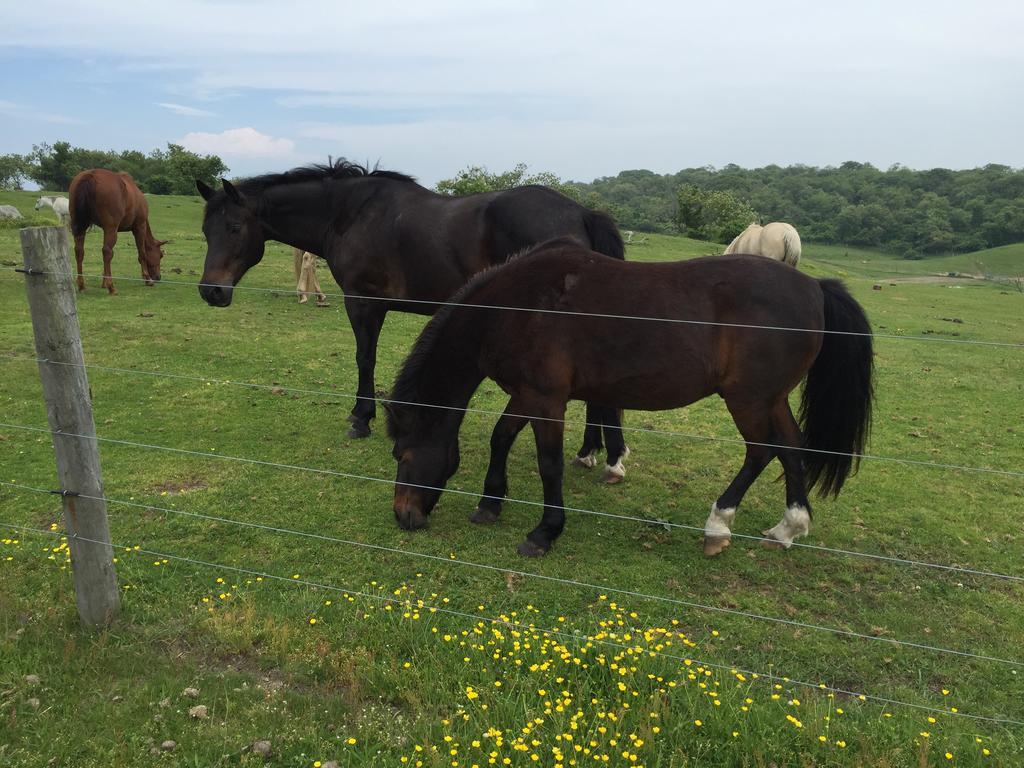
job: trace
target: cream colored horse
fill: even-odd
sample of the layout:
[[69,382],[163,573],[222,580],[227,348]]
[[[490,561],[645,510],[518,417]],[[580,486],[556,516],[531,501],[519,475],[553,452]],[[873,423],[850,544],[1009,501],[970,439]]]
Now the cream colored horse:
[[782,222],[773,222],[763,226],[753,222],[744,231],[733,240],[725,250],[725,254],[739,253],[761,255],[797,267],[801,254],[801,241],[796,229],[792,225]]
[[62,225],[66,225],[70,222],[69,203],[68,198],[59,196],[43,196],[38,199],[34,209],[37,211],[47,206],[53,209]]

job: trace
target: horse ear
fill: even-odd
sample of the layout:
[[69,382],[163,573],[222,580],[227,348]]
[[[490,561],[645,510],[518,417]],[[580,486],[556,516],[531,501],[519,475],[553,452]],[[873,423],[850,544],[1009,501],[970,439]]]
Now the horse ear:
[[208,185],[201,179],[196,179],[195,181],[197,189],[204,200],[208,201],[214,193],[214,189]]
[[245,205],[245,199],[241,192],[229,181],[222,178],[221,181],[225,192],[232,201],[238,205],[243,206]]
[[159,240],[161,241],[157,241],[157,246],[162,247],[173,241],[169,240]]

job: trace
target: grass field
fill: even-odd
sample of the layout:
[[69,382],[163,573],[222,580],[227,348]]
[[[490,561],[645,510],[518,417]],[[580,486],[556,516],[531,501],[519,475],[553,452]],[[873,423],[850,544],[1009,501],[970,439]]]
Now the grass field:
[[[141,372],[88,371],[99,437],[195,451],[203,456],[101,442],[105,494],[124,503],[108,507],[124,608],[116,626],[96,635],[79,630],[57,498],[11,486],[55,487],[50,436],[0,425],[0,521],[51,533],[0,530],[0,766],[422,765],[835,766],[1021,765],[1024,761],[1022,726],[968,719],[963,714],[1024,721],[1024,571],[1024,483],[1021,477],[867,460],[837,500],[819,500],[807,544],[1014,575],[1005,579],[801,548],[779,553],[739,538],[718,558],[704,559],[699,546],[698,528],[742,461],[736,432],[721,402],[709,400],[682,411],[627,414],[631,454],[625,483],[605,487],[594,473],[566,470],[566,505],[647,520],[641,523],[571,512],[565,533],[542,561],[520,560],[514,547],[537,520],[537,508],[509,502],[498,525],[482,528],[469,523],[473,497],[445,493],[427,530],[410,534],[394,526],[390,484],[241,462],[236,457],[392,480],[395,466],[381,423],[367,441],[344,437],[356,379],[353,339],[338,295],[325,310],[295,303],[289,249],[274,244],[241,285],[228,309],[208,308],[195,291],[204,252],[199,198],[153,197],[150,202],[155,236],[170,240],[160,286],[114,278],[120,294],[110,297],[92,276],[78,302],[87,364]],[[949,341],[1024,343],[1024,293],[982,280],[919,284],[898,279],[952,270],[953,261],[906,262],[880,253],[807,244],[802,270],[845,278],[877,329],[877,403],[870,455],[1024,472],[1024,349]],[[0,422],[46,428],[23,285],[17,228],[0,228]],[[747,494],[733,531],[753,536],[779,519],[784,496],[773,465]],[[479,492],[493,417],[470,413],[462,428],[462,466],[448,487]],[[376,382],[386,391],[424,319],[392,313],[382,333]],[[532,441],[525,433],[510,456],[510,498],[540,500]],[[650,235],[628,258],[662,260],[708,254],[707,243]],[[139,276],[131,238],[120,239],[113,274]],[[496,387],[487,382],[470,406],[495,411],[505,404]],[[0,192],[0,200],[30,213],[34,195]],[[86,273],[100,273],[99,238],[88,239]],[[580,586],[476,567],[475,563],[593,585]],[[1020,248],[985,256],[993,264],[1020,264]],[[986,660],[902,645],[899,641],[996,658]],[[582,428],[570,425],[566,450],[575,449]],[[258,739],[271,742],[267,757],[250,749]],[[230,520],[308,534],[236,526]]]

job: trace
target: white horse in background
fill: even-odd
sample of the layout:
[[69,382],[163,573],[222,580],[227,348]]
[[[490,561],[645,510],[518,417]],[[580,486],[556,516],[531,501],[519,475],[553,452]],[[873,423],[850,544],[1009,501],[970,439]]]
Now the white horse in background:
[[797,267],[801,254],[801,242],[798,232],[792,225],[782,222],[771,222],[763,227],[755,222],[751,224],[729,244],[725,251],[725,255],[735,253],[761,255]]
[[67,225],[70,219],[68,198],[56,196],[42,196],[36,201],[35,210],[39,210],[47,205],[53,209],[62,225]]

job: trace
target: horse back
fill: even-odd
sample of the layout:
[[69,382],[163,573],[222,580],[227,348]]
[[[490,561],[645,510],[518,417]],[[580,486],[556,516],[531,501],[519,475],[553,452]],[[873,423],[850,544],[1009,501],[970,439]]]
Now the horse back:
[[[716,393],[747,400],[778,397],[796,386],[820,350],[820,331],[823,326],[823,298],[816,280],[775,262],[750,255],[724,256],[661,264],[614,261],[563,242],[549,244],[493,273],[480,290],[462,298],[468,303],[499,304],[549,310],[541,313],[493,312],[485,363],[488,374],[513,388],[520,369],[534,372],[534,380],[561,383],[574,398],[613,402],[617,407],[648,409],[675,408]],[[758,391],[746,391],[750,381],[760,382]],[[802,329],[788,334],[774,329],[780,327]],[[750,376],[752,365],[764,369]]]
[[148,204],[130,174],[102,169],[92,169],[80,173],[73,179],[69,188],[69,211],[71,215],[73,232],[80,234],[90,226],[95,224],[106,230],[115,229],[119,231],[131,230],[148,219]]
[[510,256],[555,238],[569,238],[588,249],[597,247],[595,240],[607,240],[608,236],[595,236],[598,226],[610,227],[615,236],[605,249],[607,255],[623,258],[621,240],[613,222],[595,224],[587,219],[594,213],[570,198],[550,188],[538,185],[528,185],[496,193],[485,203],[482,226],[483,251],[489,266],[504,263]]

